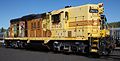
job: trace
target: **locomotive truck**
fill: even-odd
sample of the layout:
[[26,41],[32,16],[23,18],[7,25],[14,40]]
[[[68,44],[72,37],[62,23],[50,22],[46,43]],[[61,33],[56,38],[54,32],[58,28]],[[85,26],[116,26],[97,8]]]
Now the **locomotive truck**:
[[8,33],[8,37],[5,37],[5,41],[6,47],[17,48],[28,48],[35,45],[39,48],[40,47],[47,47],[47,49],[54,51],[61,52],[65,52],[86,53],[93,53],[101,55],[107,55],[112,51],[113,47],[112,43],[113,43],[110,38],[110,33],[109,28],[107,24],[107,20],[105,15],[103,14],[104,12],[103,4],[101,3],[97,4],[88,4],[74,7],[70,6],[65,6],[67,7],[57,10],[55,10],[48,12],[40,14],[32,14],[21,17],[22,18],[11,19],[10,22],[9,32],[6,33]]

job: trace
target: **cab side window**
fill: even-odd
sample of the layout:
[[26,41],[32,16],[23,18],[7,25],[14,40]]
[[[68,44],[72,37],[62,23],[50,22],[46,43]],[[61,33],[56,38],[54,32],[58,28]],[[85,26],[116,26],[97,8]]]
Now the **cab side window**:
[[66,20],[70,19],[68,17],[68,12],[65,12],[65,16]]
[[54,14],[56,15],[52,15],[52,19],[53,21],[51,22],[55,24],[60,22],[60,14]]

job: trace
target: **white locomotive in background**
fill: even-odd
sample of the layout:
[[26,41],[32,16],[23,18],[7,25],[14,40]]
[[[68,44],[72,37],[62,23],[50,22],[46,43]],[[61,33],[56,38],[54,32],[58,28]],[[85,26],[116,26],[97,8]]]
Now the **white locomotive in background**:
[[120,28],[111,28],[110,30],[110,34],[111,38],[115,41],[116,46],[120,47]]

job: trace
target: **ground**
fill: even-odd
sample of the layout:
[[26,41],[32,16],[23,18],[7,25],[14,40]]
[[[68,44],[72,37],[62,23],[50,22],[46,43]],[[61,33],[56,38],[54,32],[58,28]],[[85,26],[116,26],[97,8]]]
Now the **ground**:
[[22,49],[16,49],[4,48],[0,48],[0,61],[120,61],[120,50],[115,51],[109,56],[103,56],[99,58],[92,58],[82,55],[74,55],[72,54],[68,55],[60,53],[56,53],[58,54],[52,52],[48,52],[38,51],[34,51]]

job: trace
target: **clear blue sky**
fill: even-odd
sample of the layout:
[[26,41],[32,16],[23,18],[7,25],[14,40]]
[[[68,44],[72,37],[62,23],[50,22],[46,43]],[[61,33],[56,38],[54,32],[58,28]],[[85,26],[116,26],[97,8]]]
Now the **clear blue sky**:
[[106,16],[108,20],[108,22],[113,22],[120,21],[120,0],[0,0],[0,29],[1,27],[8,28],[9,26],[10,19],[18,18],[19,17],[30,14],[35,14],[39,13],[48,12],[50,11],[59,9],[64,7],[65,6],[69,5],[73,6],[77,6],[90,3],[94,3],[96,4],[102,2],[104,3],[105,13]]

